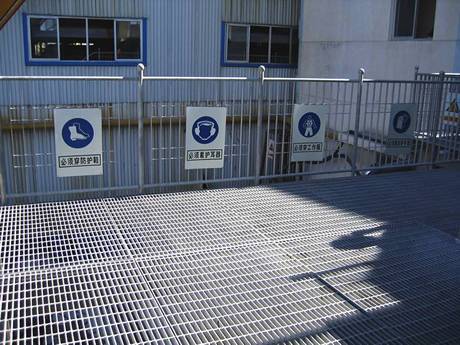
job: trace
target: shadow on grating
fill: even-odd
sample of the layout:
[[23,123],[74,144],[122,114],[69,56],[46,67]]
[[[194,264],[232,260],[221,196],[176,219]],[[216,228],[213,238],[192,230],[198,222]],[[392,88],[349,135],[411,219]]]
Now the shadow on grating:
[[1,225],[0,248],[2,266],[0,308],[0,340],[5,343],[128,344],[172,343],[197,344],[324,344],[333,343],[356,344],[460,344],[460,247],[454,238],[457,221],[460,182],[453,172],[436,171],[427,173],[408,173],[324,181],[312,183],[300,182],[250,188],[136,197],[84,202],[34,205],[0,208]]

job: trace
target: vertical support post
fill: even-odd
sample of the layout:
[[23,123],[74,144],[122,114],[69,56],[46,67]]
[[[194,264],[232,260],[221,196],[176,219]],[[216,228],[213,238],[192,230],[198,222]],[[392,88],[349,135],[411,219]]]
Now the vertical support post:
[[[418,88],[416,83],[414,83],[412,89],[412,102],[415,103],[417,96],[417,90]],[[417,64],[414,69],[414,81],[418,81],[419,67]]]
[[255,185],[258,185],[260,182],[260,177],[262,148],[261,137],[262,139],[262,128],[263,120],[262,122],[263,110],[263,89],[265,74],[265,67],[261,65],[259,68],[259,87],[258,98],[257,121],[256,145],[256,148]]
[[0,205],[5,205],[6,203],[6,192],[4,178],[4,165],[3,167],[4,162],[3,135],[2,120],[0,116]]
[[144,132],[143,122],[144,118],[143,113],[143,85],[144,71],[145,67],[142,63],[137,66],[138,70],[138,76],[137,109],[138,131],[138,191],[140,194],[143,193],[144,185]]
[[439,74],[439,85],[436,89],[437,93],[436,96],[435,105],[433,113],[434,118],[431,133],[432,142],[431,163],[431,169],[433,168],[439,148],[439,141],[438,134],[441,135],[439,131],[439,127],[441,120],[443,109],[444,104],[443,103],[443,92],[445,76],[445,72],[441,71]]
[[356,113],[355,117],[353,143],[352,166],[352,173],[354,176],[357,175],[357,168],[358,146],[358,141],[359,129],[361,110],[361,104],[363,87],[364,81],[363,83],[365,71],[362,67],[359,71],[358,80],[358,85],[356,105]]

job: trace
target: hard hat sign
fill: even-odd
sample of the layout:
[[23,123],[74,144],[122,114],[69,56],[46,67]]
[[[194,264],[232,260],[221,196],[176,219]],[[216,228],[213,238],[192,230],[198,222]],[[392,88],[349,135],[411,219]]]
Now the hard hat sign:
[[56,159],[57,177],[63,177],[97,175],[103,174],[102,157],[102,122],[100,109],[54,109],[54,116]]
[[225,129],[226,119],[226,108],[220,107],[187,107],[186,112],[186,142],[185,169],[195,169],[218,168],[222,168],[224,164]]
[[323,105],[313,105],[295,104],[294,111],[292,118],[292,124],[291,131],[292,135],[291,156],[291,161],[321,161],[324,157],[325,132],[327,107]]

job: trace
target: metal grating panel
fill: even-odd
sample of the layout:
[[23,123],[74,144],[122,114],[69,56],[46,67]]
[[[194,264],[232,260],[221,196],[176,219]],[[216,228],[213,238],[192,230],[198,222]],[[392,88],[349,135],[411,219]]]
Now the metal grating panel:
[[110,216],[105,210],[104,204],[99,201],[80,201],[74,202],[27,205],[3,208],[2,232],[1,261],[2,267],[5,273],[51,268],[95,262],[127,259],[129,255],[117,235]]
[[[288,334],[311,332],[316,328],[324,326],[330,318],[348,317],[358,314],[348,303],[311,278],[296,280],[297,276],[303,272],[302,265],[289,259],[284,253],[268,246],[260,246],[250,249],[242,248],[141,261],[140,264],[161,305],[178,337],[183,343],[194,344],[208,343],[259,344],[282,340]],[[326,338],[333,339],[332,334],[325,333]]]
[[299,195],[298,191],[301,186],[289,184],[253,188],[247,188],[242,190],[234,189],[211,192],[216,201],[220,200],[225,207],[232,210],[248,223],[252,224],[271,240],[279,240],[333,234],[361,229],[366,229],[379,226],[380,222],[372,221],[345,209],[341,209],[317,197],[309,192]]
[[440,230],[456,233],[460,184],[454,172],[433,171],[425,173],[390,174],[386,176],[351,178],[310,183],[300,182],[247,188],[132,197],[128,198],[17,206],[0,208],[0,342],[16,344],[143,344],[170,343],[193,344],[337,344],[460,344],[460,246],[452,236]]
[[174,336],[146,284],[132,263],[104,266],[94,266],[78,269],[63,269],[52,271],[42,271],[30,274],[6,275],[1,279],[0,338],[4,344],[164,344],[176,344]]
[[206,192],[184,193],[142,196],[120,199],[114,199],[106,202],[114,217],[115,223],[119,227],[121,235],[126,242],[128,247],[135,257],[144,257],[201,251],[208,251],[214,248],[222,248],[231,246],[246,245],[253,243],[268,240],[257,234],[253,226],[242,223],[237,215],[208,197]]

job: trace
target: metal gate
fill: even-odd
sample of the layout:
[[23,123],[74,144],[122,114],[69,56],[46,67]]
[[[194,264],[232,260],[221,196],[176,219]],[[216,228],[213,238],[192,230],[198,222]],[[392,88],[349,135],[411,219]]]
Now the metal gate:
[[[416,71],[414,80],[376,80],[364,78],[364,71],[360,70],[357,79],[276,78],[266,77],[264,67],[259,68],[259,78],[235,77],[168,77],[144,76],[142,66],[138,67],[138,77],[54,76],[0,76],[0,184],[2,203],[14,203],[122,195],[149,192],[163,192],[218,187],[231,187],[299,179],[311,179],[334,175],[354,175],[386,169],[407,168],[459,161],[458,125],[459,113],[452,100],[457,99],[460,86],[459,76],[455,74],[422,74]],[[102,109],[103,123],[103,154],[104,176],[60,178],[56,177],[53,119],[53,109],[58,108],[80,108],[95,107]],[[222,106],[227,108],[227,122],[224,169],[184,170],[185,134],[185,110],[187,106]],[[322,104],[328,105],[328,126],[326,134],[326,158],[321,162],[308,162],[296,163],[290,161],[291,134],[291,117],[295,103]],[[390,106],[395,103],[417,103],[417,115],[415,133],[410,153],[402,155],[385,155],[385,131],[390,120]]]

